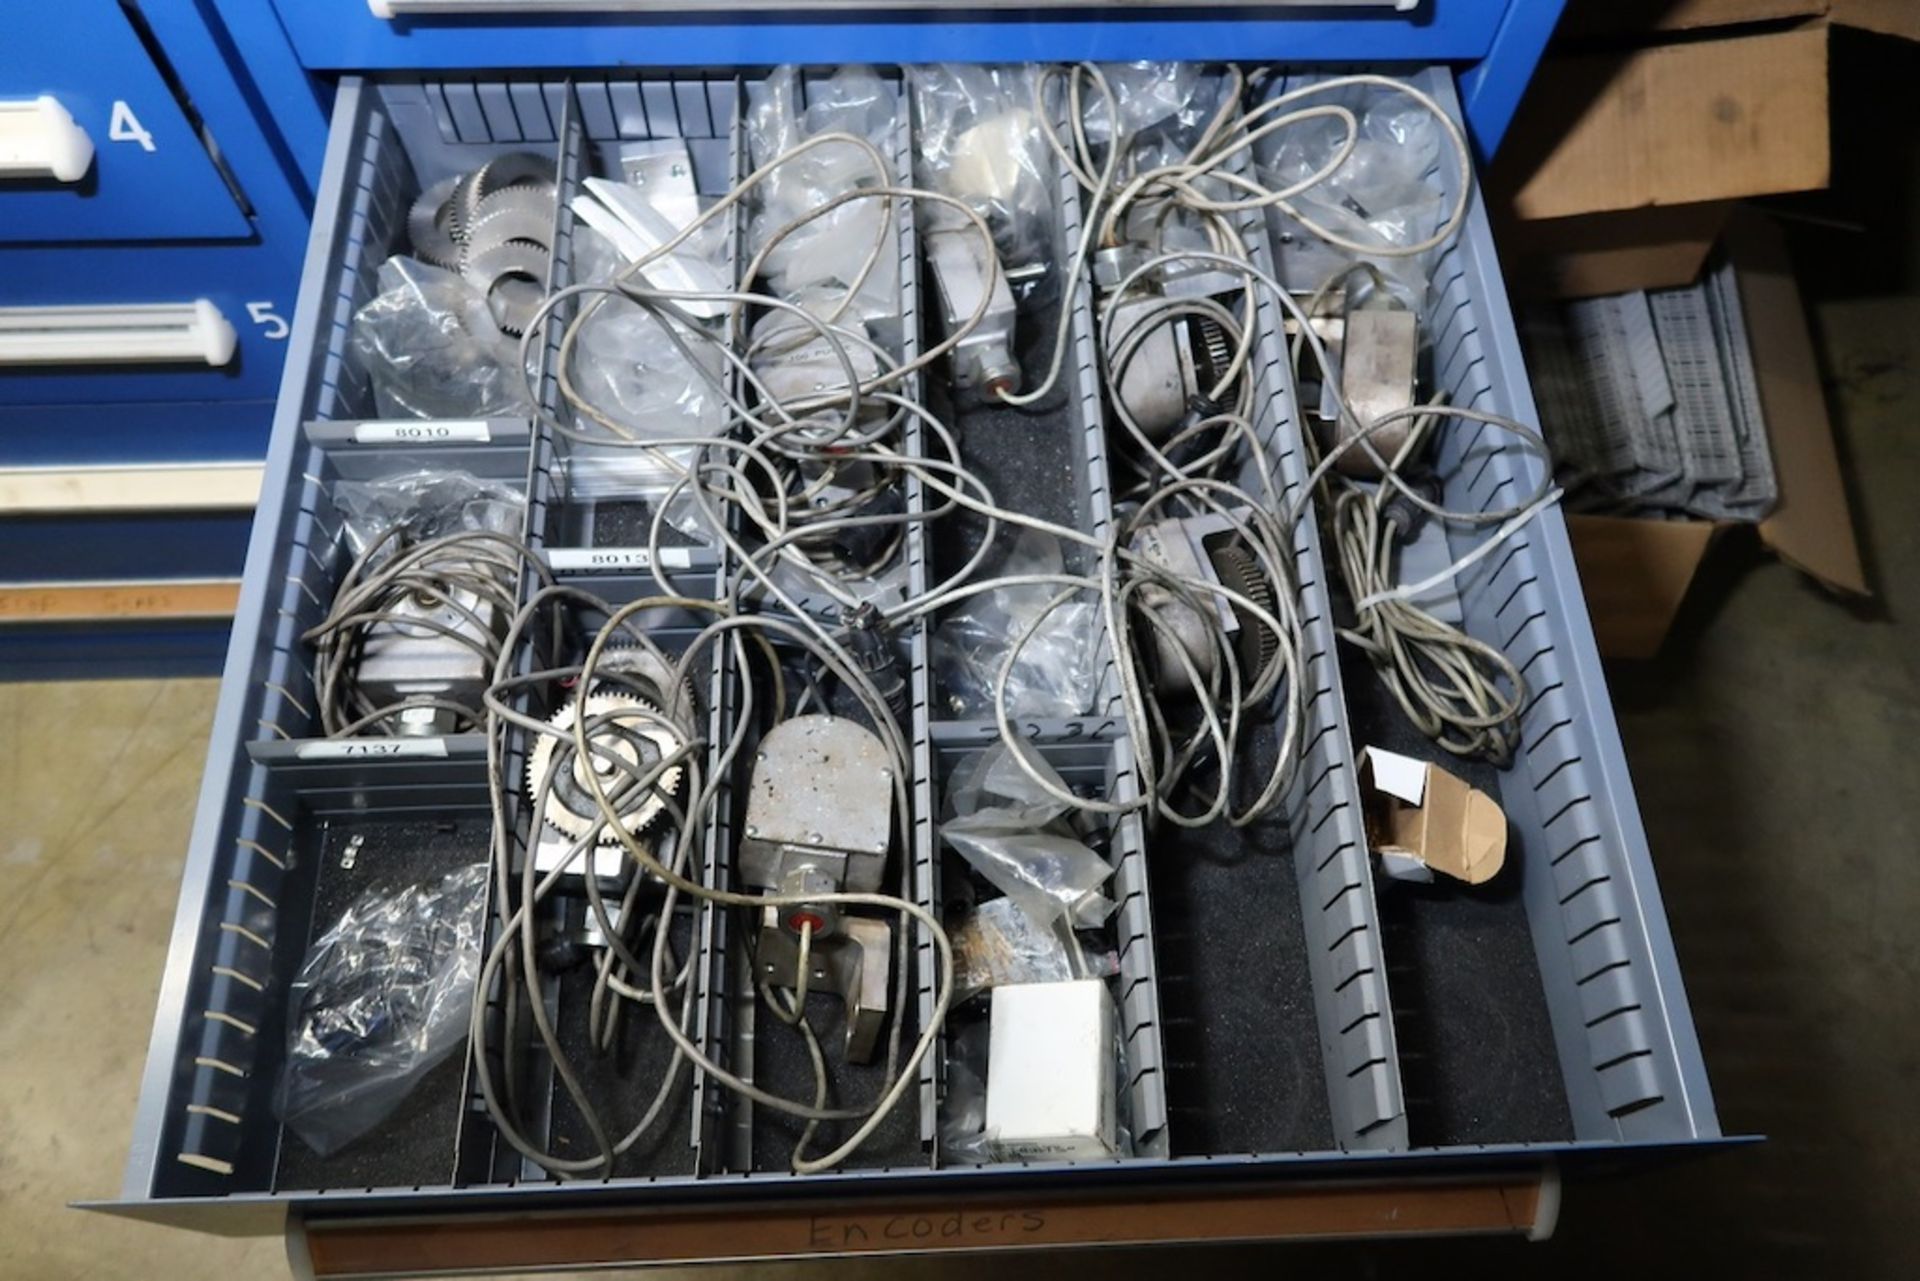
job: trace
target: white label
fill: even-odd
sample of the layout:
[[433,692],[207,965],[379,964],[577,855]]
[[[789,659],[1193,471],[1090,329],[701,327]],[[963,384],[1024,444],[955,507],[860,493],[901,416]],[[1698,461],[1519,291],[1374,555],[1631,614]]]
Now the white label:
[[274,311],[274,304],[272,300],[246,302],[245,306],[251,320],[262,328],[263,336],[270,341],[286,340],[290,332],[290,327],[285,319]]
[[[550,550],[548,557],[551,568],[557,571],[588,572],[596,571],[611,572],[627,570],[647,570],[654,562],[646,547],[609,547],[605,548],[558,548]],[[658,563],[666,569],[688,569],[693,564],[690,548],[664,547],[659,550]]]
[[419,422],[374,422],[355,424],[354,442],[364,444],[415,443],[490,442],[490,434],[486,421],[423,421]]
[[156,148],[152,135],[141,124],[125,100],[117,100],[112,104],[108,135],[112,142],[135,142],[146,152],[154,152]]
[[321,740],[304,742],[297,748],[296,757],[303,760],[330,760],[364,758],[447,757],[446,741],[438,736],[413,739],[396,738]]

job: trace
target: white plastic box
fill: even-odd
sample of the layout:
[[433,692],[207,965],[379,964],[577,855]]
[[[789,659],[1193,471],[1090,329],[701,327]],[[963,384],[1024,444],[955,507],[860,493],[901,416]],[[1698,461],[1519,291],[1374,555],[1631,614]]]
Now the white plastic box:
[[1059,983],[1021,984],[995,988],[992,994],[986,1132],[1002,1159],[1038,1160],[1103,1158],[1115,1155],[1116,1106],[1114,1010],[1104,982],[1096,979]]

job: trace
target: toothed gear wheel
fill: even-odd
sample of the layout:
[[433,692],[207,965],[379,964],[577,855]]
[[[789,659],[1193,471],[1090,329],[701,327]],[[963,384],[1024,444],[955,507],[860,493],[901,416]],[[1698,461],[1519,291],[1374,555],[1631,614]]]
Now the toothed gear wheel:
[[[583,698],[575,695],[547,721],[563,736],[540,734],[528,759],[526,786],[529,798],[538,796],[543,779],[553,775],[542,814],[547,824],[574,841],[585,837],[601,814],[583,770],[591,768],[598,770],[601,790],[610,795],[626,772],[596,751],[584,762],[572,748],[573,730],[580,716],[597,723],[590,731],[591,743],[620,757],[632,770],[646,771],[682,746],[679,736],[644,713],[658,714],[658,708],[650,701],[616,688],[601,686]],[[620,807],[619,826],[637,836],[658,820],[665,808],[664,797],[679,789],[684,770],[676,764],[663,772],[652,789],[635,790],[615,803]],[[595,843],[605,846],[619,845],[620,839],[610,824],[601,828]],[[554,774],[559,761],[566,761],[569,767]],[[599,719],[613,713],[618,719]]]
[[542,185],[547,188],[547,200],[552,202],[556,168],[552,161],[530,153],[514,152],[496,156],[470,172],[461,181],[456,196],[459,215],[464,226],[471,226],[479,215],[481,202],[490,195],[510,187]]
[[1195,319],[1199,351],[1204,354],[1207,366],[1204,391],[1211,391],[1213,383],[1230,367],[1232,356],[1232,345],[1224,328],[1213,320],[1201,317]]
[[409,238],[413,256],[429,264],[456,271],[461,262],[465,228],[460,219],[458,202],[453,199],[462,181],[458,176],[446,178],[427,188],[410,208],[407,220]]
[[[1209,549],[1209,557],[1222,585],[1251,600],[1269,614],[1277,617],[1277,600],[1272,582],[1262,570],[1259,561],[1242,543],[1235,541]],[[1250,680],[1274,658],[1279,648],[1279,638],[1265,623],[1236,607],[1240,624],[1237,647],[1243,680]]]

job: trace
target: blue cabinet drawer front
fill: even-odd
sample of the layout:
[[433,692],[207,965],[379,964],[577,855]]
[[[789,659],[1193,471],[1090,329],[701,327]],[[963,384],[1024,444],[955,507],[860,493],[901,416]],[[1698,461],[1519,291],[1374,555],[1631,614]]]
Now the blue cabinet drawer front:
[[1533,4],[1542,0],[1427,0],[1405,13],[1388,7],[1266,5],[1250,7],[1134,4],[1111,8],[1090,4],[1020,10],[943,9],[906,13],[882,4],[824,9],[795,0],[782,11],[741,13],[672,13],[670,4],[621,12],[556,12],[557,5],[534,6],[536,12],[377,17],[365,0],[274,0],[284,26],[304,66],[335,70],[738,65],[863,62],[1285,59],[1359,61],[1472,61],[1486,55],[1510,3]]
[[0,468],[29,467],[63,468],[77,466],[256,462],[266,454],[275,402],[270,399],[12,405],[0,400]]
[[247,236],[252,226],[126,12],[113,0],[62,0],[55,4],[9,6],[6,36],[0,40],[0,101],[53,97],[93,144],[93,163],[76,183],[47,179],[0,179],[0,241],[142,240]]
[[276,394],[297,287],[297,259],[292,249],[281,245],[112,245],[35,248],[0,244],[0,307],[127,305],[211,301],[234,330],[238,341],[232,359],[218,369],[201,363],[66,365],[0,364],[0,410],[8,406],[177,401],[269,400]]

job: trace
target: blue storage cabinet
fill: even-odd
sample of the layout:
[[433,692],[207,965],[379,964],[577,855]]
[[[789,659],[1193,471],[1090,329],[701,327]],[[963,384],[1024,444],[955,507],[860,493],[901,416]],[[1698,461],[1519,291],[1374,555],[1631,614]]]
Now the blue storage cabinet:
[[[10,9],[0,51],[0,104],[49,103],[69,147],[79,138],[85,167],[55,176],[29,163],[0,164],[0,565],[0,676],[210,669],[224,643],[227,621],[216,613],[167,617],[164,591],[118,622],[100,618],[134,603],[133,585],[238,580],[253,506],[242,470],[263,457],[285,352],[311,207],[310,170],[288,149],[280,119],[323,115],[324,85],[304,76],[254,81],[227,32],[194,0],[65,0]],[[196,334],[217,334],[215,357],[157,359],[146,336],[101,334],[98,326],[152,317],[123,308],[190,307]],[[54,308],[87,308],[83,360],[45,349],[38,336]],[[45,610],[42,588],[78,583],[116,590],[122,605]]]
[[992,62],[1160,59],[1451,64],[1462,70],[1463,111],[1484,154],[1496,150],[1564,4],[1564,0],[1284,0],[1236,6],[1186,2],[1105,5],[1077,0],[950,2],[946,0],[898,0],[892,5],[837,0],[819,5],[767,0],[274,0],[286,34],[303,65],[317,72],[594,67],[679,67],[951,61]]

